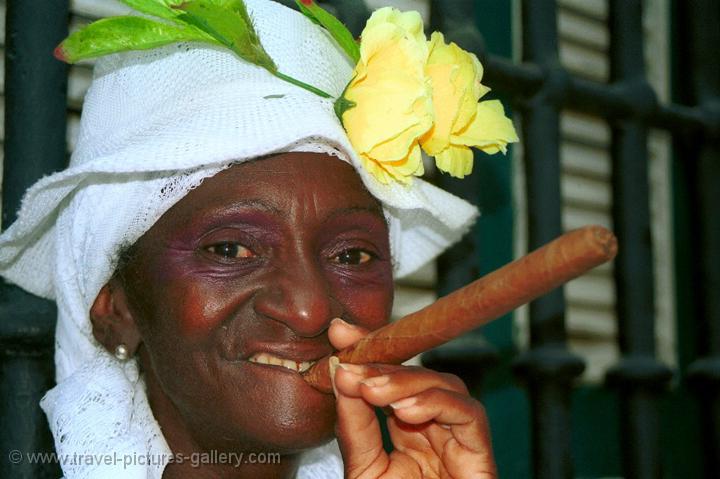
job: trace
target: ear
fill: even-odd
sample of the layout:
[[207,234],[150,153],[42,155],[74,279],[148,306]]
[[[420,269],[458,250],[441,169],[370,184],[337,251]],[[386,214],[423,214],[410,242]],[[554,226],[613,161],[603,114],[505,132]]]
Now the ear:
[[113,277],[99,292],[90,310],[90,317],[93,328],[93,334],[96,340],[110,352],[114,354],[116,347],[121,344],[125,345],[131,358],[136,352],[142,340],[133,315],[128,306],[126,293],[121,283]]

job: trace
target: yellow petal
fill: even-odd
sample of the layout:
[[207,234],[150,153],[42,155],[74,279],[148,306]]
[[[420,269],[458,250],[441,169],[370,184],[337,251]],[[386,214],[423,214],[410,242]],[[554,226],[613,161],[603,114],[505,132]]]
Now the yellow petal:
[[[356,70],[363,73],[363,77],[355,79],[346,90],[345,97],[358,105],[343,114],[343,123],[352,143],[359,153],[367,153],[380,145],[384,145],[392,151],[386,159],[394,161],[407,154],[410,144],[419,136],[423,134],[432,127],[432,102],[429,86],[424,76],[424,64],[426,59],[413,40],[403,36],[395,36],[389,35],[375,51],[366,66],[361,61]],[[401,146],[395,146],[391,141],[401,135],[412,135],[413,139],[401,138]],[[386,29],[387,25],[379,25],[378,29]]]
[[481,65],[475,54],[470,53],[462,49],[453,43],[450,46],[454,51],[455,58],[459,67],[453,82],[456,88],[462,92],[460,96],[461,98],[459,109],[453,128],[453,132],[459,131],[467,127],[476,113],[476,105],[480,98],[490,90],[480,83],[483,74],[483,70]]
[[424,138],[423,147],[430,156],[434,156],[448,146],[450,142],[450,137],[458,109],[458,104],[460,100],[450,80],[453,73],[453,65],[435,64],[437,65],[428,66],[426,70],[432,84],[434,115],[435,113],[434,124],[427,138]]
[[411,149],[407,157],[401,161],[390,163],[382,163],[391,174],[401,176],[422,176],[424,173],[424,165],[422,159],[422,153],[419,145],[415,144]]
[[378,50],[386,48],[387,42],[403,39],[415,45],[417,54],[426,59],[428,52],[426,38],[424,32],[422,18],[418,12],[401,12],[394,8],[386,7],[375,11],[368,21],[361,35],[361,61],[367,63]]
[[366,170],[381,183],[386,184],[393,180],[393,177],[388,174],[386,170],[382,168],[380,164],[379,164],[371,158],[365,155],[359,155],[361,159],[363,165]]
[[[420,15],[416,12],[403,13],[391,8],[383,8],[374,13],[362,34],[361,58],[355,70],[353,78],[343,97],[357,105],[343,112],[342,122],[355,149],[359,154],[366,169],[383,184],[394,181],[409,185],[412,177],[423,174],[422,154],[418,141],[432,128],[435,119],[432,91],[425,70],[429,49]],[[449,130],[445,141],[449,142]]]
[[405,156],[411,144],[415,142],[431,128],[433,119],[431,100],[423,88],[423,93],[415,97],[407,90],[411,88],[417,89],[418,85],[398,79],[396,85],[399,89],[389,85],[379,88],[362,89],[349,98],[357,103],[356,107],[347,111],[343,117],[343,121],[351,141],[359,152],[364,153],[380,148],[385,152],[375,152],[373,156],[380,154],[387,157],[390,162]]
[[500,151],[505,152],[507,143],[517,142],[518,138],[512,122],[506,117],[501,103],[497,100],[480,102],[477,106],[477,111],[474,119],[466,129],[452,136],[451,144],[477,147],[487,153],[492,154]]
[[386,184],[395,181],[408,185],[412,183],[412,176],[422,176],[424,173],[424,167],[420,148],[416,145],[411,151],[406,160],[394,163],[390,163],[380,162],[366,155],[360,155],[363,164],[368,171],[380,182]]
[[473,164],[473,153],[468,147],[462,146],[453,146],[449,147],[434,158],[438,169],[448,173],[452,176],[459,178],[463,178],[472,172]]
[[394,137],[385,142],[379,144],[375,146],[367,152],[369,156],[379,159],[383,162],[393,163],[405,160],[413,147],[417,144],[417,139],[422,133],[421,125],[414,125],[407,130],[400,132]]
[[436,32],[431,35],[430,49],[426,71],[433,88],[433,102],[435,110],[435,123],[432,129],[422,140],[423,149],[431,156],[435,156],[446,149],[452,143],[451,136],[465,130],[476,116],[478,99],[489,90],[479,82],[483,72],[481,64],[475,55],[462,49],[454,43],[445,44],[443,34]]

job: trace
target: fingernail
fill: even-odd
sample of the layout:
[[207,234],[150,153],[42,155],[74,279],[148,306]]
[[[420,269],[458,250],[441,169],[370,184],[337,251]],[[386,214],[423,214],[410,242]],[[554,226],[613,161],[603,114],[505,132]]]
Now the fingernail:
[[356,325],[349,323],[341,318],[338,317],[331,320],[331,324],[340,324],[344,326],[349,328],[356,329],[357,327]]
[[338,365],[339,366],[340,362],[338,358],[334,356],[331,356],[328,365],[329,369],[329,373],[334,394],[337,396],[337,391],[335,383],[335,376]]
[[389,376],[378,376],[366,379],[360,382],[369,387],[381,387],[389,383],[390,379]]
[[364,366],[347,363],[339,363],[338,366],[344,370],[357,375],[364,375],[366,369]]
[[390,406],[394,409],[401,409],[410,407],[416,404],[417,402],[417,398],[415,397],[410,397],[391,403]]

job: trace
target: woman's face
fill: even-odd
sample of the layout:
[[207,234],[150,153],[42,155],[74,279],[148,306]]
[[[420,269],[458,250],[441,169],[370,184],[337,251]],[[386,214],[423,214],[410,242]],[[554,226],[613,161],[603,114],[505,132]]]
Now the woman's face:
[[333,317],[374,329],[387,322],[392,304],[392,279],[388,232],[380,204],[365,189],[353,168],[337,159],[317,154],[291,153],[238,165],[209,178],[173,207],[134,245],[133,256],[123,271],[123,285],[130,310],[141,335],[140,359],[146,375],[151,406],[167,434],[184,426],[202,448],[222,450],[269,450],[289,453],[318,445],[332,438],[335,415],[333,396],[320,393],[308,386],[295,369],[332,352],[326,331]]

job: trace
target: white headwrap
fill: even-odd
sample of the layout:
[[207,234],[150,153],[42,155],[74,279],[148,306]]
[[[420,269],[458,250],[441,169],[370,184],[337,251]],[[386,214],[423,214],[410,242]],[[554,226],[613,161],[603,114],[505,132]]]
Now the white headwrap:
[[[99,60],[92,85],[86,97],[77,146],[68,169],[39,180],[26,194],[17,221],[0,236],[0,275],[40,297],[57,300],[56,360],[58,385],[40,403],[48,415],[58,454],[100,454],[147,457],[153,461],[136,460],[134,466],[97,464],[63,465],[67,478],[160,478],[166,463],[156,457],[171,454],[148,405],[143,383],[134,360],[121,365],[93,339],[88,311],[102,287],[113,274],[120,248],[135,243],[169,208],[200,183],[229,165],[276,153],[298,151],[323,152],[354,165],[368,190],[383,203],[389,223],[396,278],[409,274],[439,254],[463,235],[477,215],[475,207],[417,178],[410,187],[380,184],[362,168],[333,110],[333,103],[271,76],[267,71],[242,61],[229,51],[204,45],[178,44],[154,50],[113,55]],[[339,97],[351,77],[352,66],[327,33],[298,13],[269,0],[245,0],[264,47],[283,72]],[[332,445],[308,455],[299,477],[341,477],[341,464],[336,447]]]

